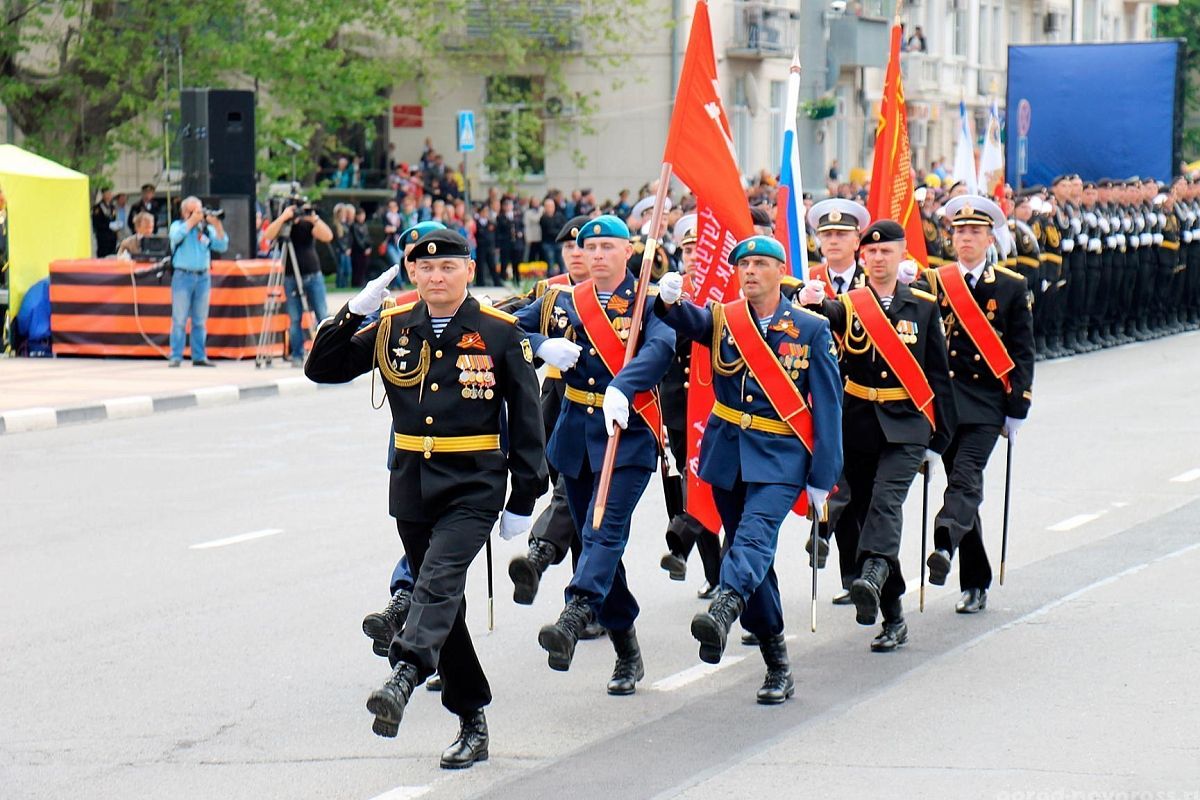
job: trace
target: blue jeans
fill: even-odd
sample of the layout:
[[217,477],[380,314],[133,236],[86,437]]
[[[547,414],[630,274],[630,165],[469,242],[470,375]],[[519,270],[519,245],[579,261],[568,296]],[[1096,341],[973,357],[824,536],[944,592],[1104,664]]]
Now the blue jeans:
[[407,555],[403,555],[397,563],[393,571],[390,583],[390,595],[394,595],[398,591],[402,589],[410,592],[413,590],[415,583],[411,568]]
[[565,271],[565,262],[563,258],[561,244],[554,242],[547,242],[543,241],[541,244],[542,252],[542,258],[547,264],[547,276],[552,276],[560,274]]
[[[287,311],[291,322],[290,329],[291,359],[304,359],[304,350],[305,332],[302,327],[302,318],[303,308],[294,276],[289,275],[284,278]],[[303,289],[307,298],[309,307],[314,314],[318,323],[327,316],[324,276],[319,272],[303,276]]]
[[336,288],[347,288],[351,286],[351,278],[352,266],[350,252],[339,252],[337,255]]
[[170,335],[170,360],[182,361],[185,343],[187,320],[191,319],[191,355],[193,362],[207,361],[206,344],[206,325],[209,309],[211,286],[211,276],[208,270],[194,271],[175,268],[172,274],[171,288],[172,306],[172,321]]

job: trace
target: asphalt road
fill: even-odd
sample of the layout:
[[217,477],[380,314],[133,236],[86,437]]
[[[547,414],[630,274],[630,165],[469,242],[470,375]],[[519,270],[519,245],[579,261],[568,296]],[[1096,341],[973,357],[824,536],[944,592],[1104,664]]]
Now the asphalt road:
[[[570,673],[549,671],[535,631],[558,613],[567,571],[552,568],[534,607],[514,606],[504,564],[525,545],[496,539],[496,630],[487,633],[485,560],[476,562],[468,585],[469,621],[493,687],[490,761],[458,774],[439,771],[436,758],[458,728],[433,693],[417,693],[396,740],[372,736],[364,700],[389,672],[358,628],[364,613],[382,607],[399,544],[386,513],[386,416],[370,409],[367,386],[0,438],[0,798],[501,798],[924,797],[1200,797],[1200,645],[1194,634],[1200,595],[1200,336],[1192,334],[1038,366],[1033,415],[1015,448],[1012,532],[1006,585],[994,587],[987,612],[970,618],[952,613],[958,587],[931,588],[925,614],[916,612],[920,484],[909,495],[904,551],[911,644],[893,655],[870,654],[872,630],[854,624],[852,609],[830,606],[837,576],[823,571],[817,634],[808,632],[809,586],[801,519],[788,522],[778,559],[799,694],[782,708],[753,703],[763,668],[757,650],[732,643],[719,670],[701,666],[688,627],[701,577],[697,561],[686,584],[670,582],[658,566],[665,520],[659,486],[653,482],[636,515],[626,566],[644,612],[637,623],[648,672],[635,697],[610,698],[603,691],[614,657],[606,640],[582,643]],[[984,517],[993,563],[998,561],[1005,453],[998,447],[990,467]],[[943,482],[935,476],[930,504],[935,511]]]

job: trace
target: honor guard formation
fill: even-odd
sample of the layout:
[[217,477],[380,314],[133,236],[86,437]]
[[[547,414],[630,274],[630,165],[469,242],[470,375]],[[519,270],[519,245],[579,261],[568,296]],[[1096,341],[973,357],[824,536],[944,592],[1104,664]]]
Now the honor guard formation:
[[[646,674],[641,648],[676,645],[638,639],[639,605],[624,562],[634,510],[659,471],[668,520],[661,566],[671,580],[685,581],[692,551],[699,553],[704,611],[676,622],[693,636],[699,662],[720,663],[736,621],[762,655],[765,672],[756,702],[781,705],[796,694],[775,560],[782,526],[791,513],[807,518],[805,548],[815,575],[837,547],[838,605],[853,606],[856,622],[874,631],[869,650],[886,653],[910,641],[905,568],[933,584],[944,585],[957,565],[961,615],[985,611],[994,573],[980,520],[984,473],[1000,438],[1009,456],[1032,403],[1035,361],[1195,327],[1200,314],[1200,187],[1181,179],[1168,187],[1135,179],[1087,183],[1069,175],[1013,196],[1011,220],[994,201],[955,189],[942,198],[918,189],[929,267],[908,259],[905,228],[893,219],[870,219],[863,205],[836,197],[810,205],[806,220],[812,259],[806,276],[794,275],[766,214],[754,218],[756,234],[733,245],[726,258],[739,287],[725,302],[694,302],[698,215],[632,232],[618,216],[589,214],[567,220],[558,235],[566,271],[492,307],[467,293],[476,271],[466,239],[432,222],[403,232],[403,267],[417,290],[394,298],[388,289],[401,266],[393,266],[321,325],[304,371],[315,382],[340,383],[372,371],[372,399],[391,408],[389,509],[405,552],[389,583],[390,602],[362,622],[376,654],[387,658],[391,669],[365,698],[376,735],[395,737],[416,688],[428,680],[460,723],[459,735],[440,757],[443,768],[460,768],[488,758],[489,685],[465,622],[466,571],[482,549],[491,568],[490,534],[528,537],[528,548],[507,565],[515,604],[532,605],[547,570],[571,560],[561,609],[535,636],[551,671],[599,657],[578,642],[606,636],[613,646],[608,695],[633,695]],[[922,519],[922,563],[902,565],[903,505],[915,482],[928,503],[930,475],[940,468],[947,481],[927,539]],[[699,374],[712,394],[699,445],[689,442],[688,402]],[[710,491],[713,514],[699,513],[691,494]],[[549,490],[550,502],[534,520],[535,501]],[[1003,583],[1006,524],[999,568]]]

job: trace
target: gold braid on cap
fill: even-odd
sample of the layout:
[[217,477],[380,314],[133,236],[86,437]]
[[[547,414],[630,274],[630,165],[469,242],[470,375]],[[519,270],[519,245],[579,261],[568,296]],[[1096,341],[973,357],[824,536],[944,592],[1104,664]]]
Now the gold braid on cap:
[[716,374],[725,377],[731,377],[737,375],[745,366],[744,358],[740,357],[731,362],[725,362],[720,355],[725,326],[725,317],[723,305],[714,303],[712,307],[713,323],[713,335],[711,345],[713,369]]

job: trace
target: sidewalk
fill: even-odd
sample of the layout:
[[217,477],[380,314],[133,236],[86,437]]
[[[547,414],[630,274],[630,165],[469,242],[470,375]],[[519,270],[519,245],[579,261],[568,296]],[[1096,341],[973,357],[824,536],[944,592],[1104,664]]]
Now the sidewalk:
[[[216,368],[195,368],[186,360],[180,368],[169,368],[165,360],[70,357],[44,359],[0,358],[0,434],[55,428],[65,424],[135,417],[184,408],[224,404],[244,400],[314,391],[320,388],[284,359],[276,358],[270,368],[256,369],[253,360],[215,362]],[[353,292],[339,290],[328,292],[328,312],[333,315],[353,296]],[[510,293],[494,289],[487,292],[497,299]],[[485,293],[472,287],[475,296]]]

